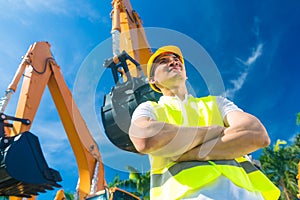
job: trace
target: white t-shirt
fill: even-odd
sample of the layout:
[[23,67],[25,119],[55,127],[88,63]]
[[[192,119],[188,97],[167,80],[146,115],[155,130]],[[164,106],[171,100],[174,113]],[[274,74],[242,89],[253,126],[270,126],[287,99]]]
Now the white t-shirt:
[[[259,192],[253,192],[237,186],[227,178],[222,175],[208,185],[203,187],[199,190],[193,194],[185,197],[184,200],[263,200],[262,194]],[[137,107],[132,116],[132,121],[133,121],[141,117],[148,117],[152,119],[152,120],[156,120],[154,113],[154,109],[150,102],[144,102]],[[224,119],[226,115],[230,112],[238,110],[243,111],[236,106],[233,102],[221,96],[217,96],[216,100],[222,117]],[[185,100],[181,101],[178,97],[177,99],[183,103],[191,96],[187,94]],[[168,100],[169,97],[170,99],[175,97],[163,96],[160,98],[164,98],[164,100]]]
[[[148,117],[154,120],[156,120],[154,113],[154,109],[150,102],[147,101],[142,103],[137,107],[132,116],[132,121],[133,121],[141,117]],[[236,106],[233,102],[221,96],[217,96],[216,99],[222,118],[224,119],[224,118],[229,112],[238,110],[242,111],[241,109]],[[173,101],[174,97],[168,96],[162,96],[161,99],[165,100],[172,99]],[[186,96],[185,100],[181,101],[177,96],[178,101],[184,102],[188,100],[189,97],[191,97],[191,95],[186,95]]]

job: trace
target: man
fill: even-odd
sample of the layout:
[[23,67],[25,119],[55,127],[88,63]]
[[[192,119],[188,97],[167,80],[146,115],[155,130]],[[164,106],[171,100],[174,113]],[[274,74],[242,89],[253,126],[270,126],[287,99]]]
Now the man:
[[273,200],[278,199],[280,192],[267,178],[248,161],[246,155],[258,149],[269,145],[270,140],[264,127],[256,117],[241,110],[232,102],[222,96],[211,96],[196,98],[188,94],[186,86],[186,73],[183,56],[180,49],[175,46],[165,46],[160,48],[150,57],[147,67],[147,73],[150,85],[152,89],[163,94],[158,103],[149,101],[139,105],[133,114],[129,133],[132,141],[139,153],[149,154],[151,165],[151,186],[150,195],[151,199],[160,199],[164,200],[175,199],[190,199],[245,200],[264,199]]

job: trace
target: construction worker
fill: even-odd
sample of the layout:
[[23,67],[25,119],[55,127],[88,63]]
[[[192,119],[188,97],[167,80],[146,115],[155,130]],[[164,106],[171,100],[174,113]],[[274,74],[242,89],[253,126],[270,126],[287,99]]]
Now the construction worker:
[[208,96],[200,98],[196,98],[188,94],[186,83],[187,78],[183,55],[177,46],[162,46],[150,58],[147,65],[147,75],[152,89],[163,94],[158,103],[150,101],[140,104],[133,113],[129,134],[132,141],[138,151],[143,154],[149,154],[151,169],[151,181],[150,198],[157,200],[188,199],[245,200],[254,200],[259,199],[275,200],[279,198],[280,191],[265,175],[251,164],[245,155],[270,144],[270,140],[264,127],[256,117],[243,111],[228,99],[220,96]]

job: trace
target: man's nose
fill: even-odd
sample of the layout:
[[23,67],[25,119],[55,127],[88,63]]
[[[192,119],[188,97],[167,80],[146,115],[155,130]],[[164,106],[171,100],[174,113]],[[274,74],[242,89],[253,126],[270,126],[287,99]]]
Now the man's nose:
[[178,65],[178,61],[173,59],[171,61],[170,59],[169,66],[177,66]]

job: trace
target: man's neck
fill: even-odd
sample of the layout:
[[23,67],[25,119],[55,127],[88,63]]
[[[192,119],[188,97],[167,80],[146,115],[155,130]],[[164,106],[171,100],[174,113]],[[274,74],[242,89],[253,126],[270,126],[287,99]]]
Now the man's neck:
[[162,90],[163,95],[166,96],[176,96],[182,100],[184,100],[187,94],[187,89],[185,85],[183,86],[175,87],[171,89],[168,89]]

